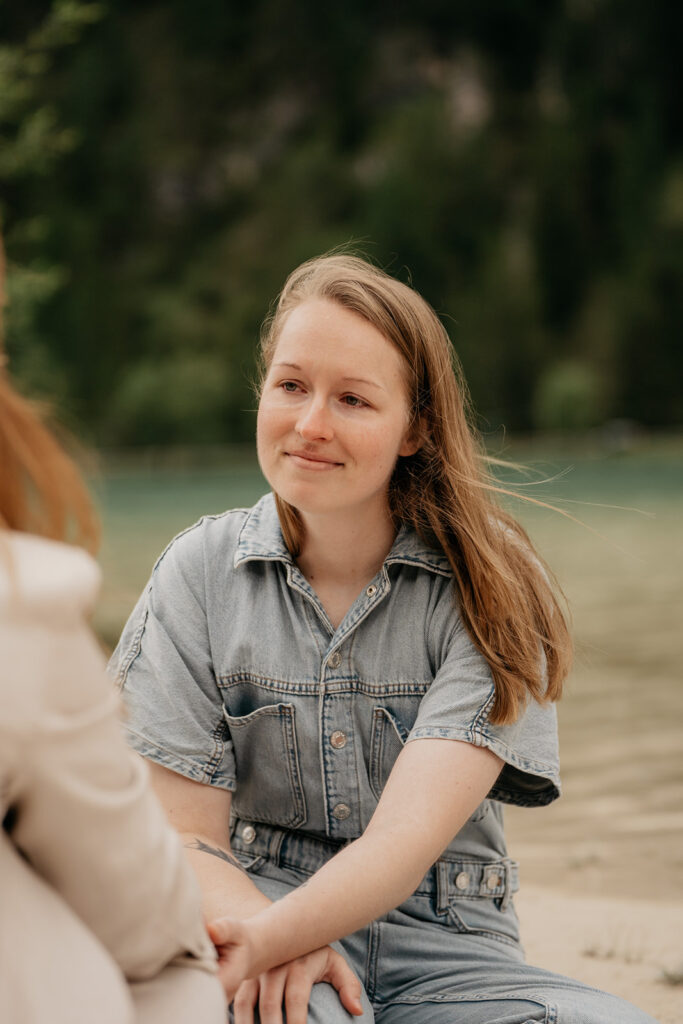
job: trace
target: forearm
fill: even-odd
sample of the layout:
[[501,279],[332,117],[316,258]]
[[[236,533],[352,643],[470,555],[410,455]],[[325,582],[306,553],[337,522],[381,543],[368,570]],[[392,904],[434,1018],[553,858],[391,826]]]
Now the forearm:
[[455,741],[419,740],[409,744],[397,760],[379,804],[365,834],[338,853],[306,883],[269,908],[257,911],[246,924],[253,961],[251,975],[356,931],[400,904],[415,890],[423,876],[491,788],[503,762],[489,751]]
[[413,892],[429,866],[418,857],[405,858],[403,837],[378,832],[367,831],[362,837],[343,849],[303,885],[289,893],[284,899],[265,908],[259,908],[249,920],[249,927],[257,957],[253,973],[257,973],[339,939],[351,933],[400,904]]
[[245,919],[270,906],[272,902],[262,894],[231,851],[210,837],[194,831],[179,833],[200,885],[204,915],[207,921],[226,915],[239,920]]

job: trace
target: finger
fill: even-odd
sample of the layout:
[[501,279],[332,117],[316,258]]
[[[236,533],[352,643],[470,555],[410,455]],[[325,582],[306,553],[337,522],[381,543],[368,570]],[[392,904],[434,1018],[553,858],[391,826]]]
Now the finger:
[[259,994],[259,982],[255,979],[242,982],[238,988],[232,1003],[234,1019],[234,1024],[254,1024],[254,1008],[257,1002]]
[[218,950],[218,962],[217,969],[218,977],[229,1001],[233,999],[239,987],[245,980],[249,972],[242,950],[237,947],[230,947],[220,946]]
[[288,970],[287,966],[271,969],[271,970],[259,976],[259,1014],[261,1024],[283,1024],[282,1008],[284,991]]
[[219,945],[224,939],[224,935],[223,931],[224,925],[224,919],[216,919],[206,923],[206,926],[208,933],[214,944]]
[[324,980],[333,985],[338,992],[340,1000],[347,1011],[354,1015],[361,1015],[363,1011],[361,1000],[361,983],[346,962],[340,957],[331,961],[325,973]]
[[210,937],[216,946],[224,945],[234,943],[238,939],[239,923],[233,921],[229,918],[218,918],[207,923],[207,930]]
[[310,976],[310,972],[302,965],[293,965],[287,977],[284,995],[284,1002],[287,1024],[307,1024],[308,1018],[308,1009],[314,980]]

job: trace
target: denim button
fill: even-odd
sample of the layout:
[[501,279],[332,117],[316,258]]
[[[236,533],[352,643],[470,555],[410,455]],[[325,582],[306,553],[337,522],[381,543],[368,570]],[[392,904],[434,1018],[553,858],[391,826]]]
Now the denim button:
[[248,825],[243,828],[241,835],[242,840],[245,844],[249,844],[253,843],[256,837],[256,832],[253,826]]
[[346,745],[347,741],[346,735],[343,731],[337,730],[331,734],[330,741],[333,748],[340,749]]
[[492,890],[498,887],[500,884],[501,878],[496,874],[490,874],[486,881],[486,885],[488,889]]
[[346,804],[340,803],[334,807],[332,813],[335,818],[340,821],[346,820],[350,816],[351,810]]
[[328,660],[328,665],[332,668],[338,668],[341,662],[342,657],[339,651],[334,651],[330,656]]
[[366,588],[366,595],[369,597],[373,597],[377,591],[377,589],[376,585],[372,584]]
[[462,871],[457,876],[455,880],[456,889],[463,890],[467,889],[470,883],[470,876],[468,872]]

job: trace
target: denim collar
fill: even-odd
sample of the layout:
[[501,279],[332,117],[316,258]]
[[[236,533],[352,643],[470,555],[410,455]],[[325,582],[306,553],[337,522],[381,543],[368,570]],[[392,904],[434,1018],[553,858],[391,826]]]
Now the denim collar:
[[[284,542],[273,493],[267,493],[249,512],[240,533],[234,559],[235,569],[247,561],[279,561],[293,566],[294,561]],[[426,545],[410,527],[402,524],[383,565],[404,564],[422,568],[442,576],[452,576],[452,570],[444,553]]]

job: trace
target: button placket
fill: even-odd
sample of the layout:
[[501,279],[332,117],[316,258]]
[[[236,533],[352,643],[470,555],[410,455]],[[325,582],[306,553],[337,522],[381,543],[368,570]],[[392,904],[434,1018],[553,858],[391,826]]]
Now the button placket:
[[351,711],[352,696],[341,683],[330,683],[331,691],[326,687],[321,718],[321,751],[325,788],[325,797],[328,819],[328,835],[338,839],[344,839],[355,836],[359,823],[359,809],[354,798],[356,793],[354,732],[353,717]]

